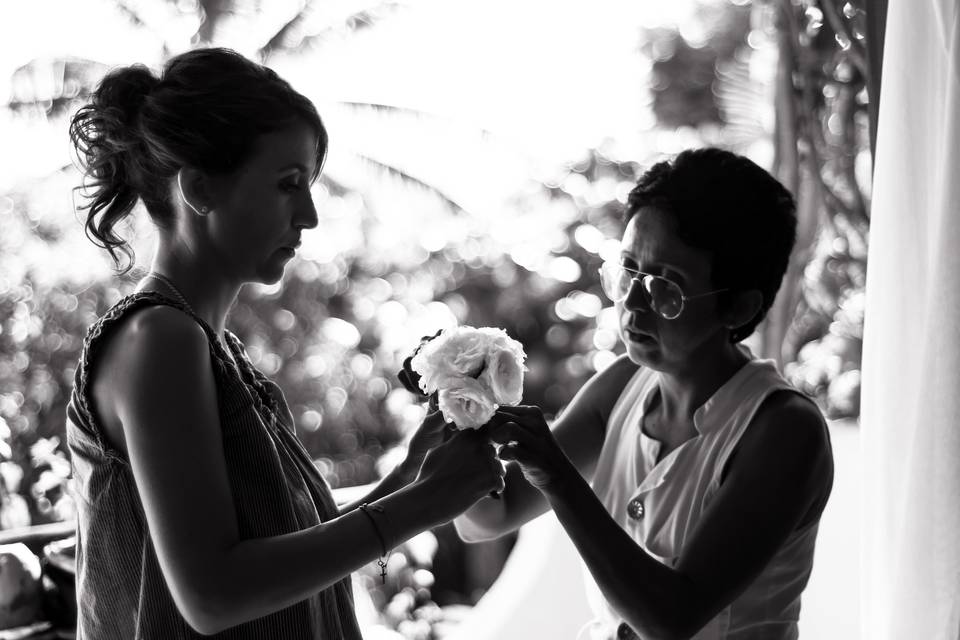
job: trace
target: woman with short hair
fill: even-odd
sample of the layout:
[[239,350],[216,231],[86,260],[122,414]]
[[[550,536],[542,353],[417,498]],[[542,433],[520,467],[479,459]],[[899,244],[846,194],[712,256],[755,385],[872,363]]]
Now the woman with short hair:
[[496,538],[551,508],[577,548],[587,570],[597,618],[588,628],[590,638],[695,638],[699,640],[786,640],[796,638],[801,595],[810,575],[819,520],[832,488],[833,466],[828,430],[817,406],[782,378],[773,361],[758,360],[739,342],[749,336],[771,306],[785,272],[794,241],[796,221],[794,199],[773,177],[748,159],[716,148],[686,151],[647,170],[629,196],[619,260],[604,265],[601,275],[605,292],[615,304],[625,355],[591,378],[549,428],[537,407],[502,407],[492,432],[509,464],[502,501],[482,500],[454,521],[464,540]]

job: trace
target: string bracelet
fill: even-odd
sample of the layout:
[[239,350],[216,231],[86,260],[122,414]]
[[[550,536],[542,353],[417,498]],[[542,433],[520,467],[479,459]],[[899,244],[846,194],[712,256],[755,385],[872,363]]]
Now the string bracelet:
[[377,561],[381,571],[381,575],[382,583],[385,584],[387,572],[387,565],[386,561],[388,552],[386,541],[376,520],[370,511],[375,511],[385,515],[383,507],[376,505],[371,505],[364,503],[359,506],[359,510],[361,510],[370,521],[373,527],[381,546],[382,551],[382,555]]

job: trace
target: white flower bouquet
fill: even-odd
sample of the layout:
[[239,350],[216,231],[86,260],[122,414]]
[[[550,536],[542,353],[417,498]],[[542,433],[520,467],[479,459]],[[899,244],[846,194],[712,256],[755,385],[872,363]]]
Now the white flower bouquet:
[[459,326],[439,332],[434,336],[424,338],[414,353],[406,359],[399,377],[407,389],[422,396],[428,396],[442,412],[445,421],[455,424],[459,429],[478,429],[491,419],[500,405],[517,405],[522,398],[525,354],[522,345],[500,328]]

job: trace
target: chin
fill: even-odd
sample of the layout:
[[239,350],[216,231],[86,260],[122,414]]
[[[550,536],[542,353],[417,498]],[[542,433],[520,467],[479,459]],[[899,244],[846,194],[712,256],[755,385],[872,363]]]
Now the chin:
[[263,285],[270,286],[278,284],[283,279],[284,273],[284,266],[278,267],[271,265],[268,266],[263,266],[257,270],[253,278],[252,279],[256,282]]
[[626,347],[626,354],[631,361],[635,364],[655,370],[662,370],[662,360],[658,352],[654,352],[646,348],[639,348],[627,342]]
[[625,346],[626,354],[631,361],[635,364],[659,371],[663,367],[662,358],[662,354],[658,343],[654,341],[640,343],[632,340],[621,333],[621,340]]

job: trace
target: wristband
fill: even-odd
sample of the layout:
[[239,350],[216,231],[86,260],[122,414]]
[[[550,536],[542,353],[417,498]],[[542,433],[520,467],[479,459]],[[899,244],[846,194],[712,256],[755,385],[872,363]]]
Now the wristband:
[[363,512],[366,517],[370,520],[381,546],[382,554],[377,562],[380,567],[382,583],[385,584],[387,569],[386,558],[388,553],[385,539],[376,520],[368,510],[384,513],[383,507],[376,505],[370,505],[364,503],[359,506],[359,510]]

